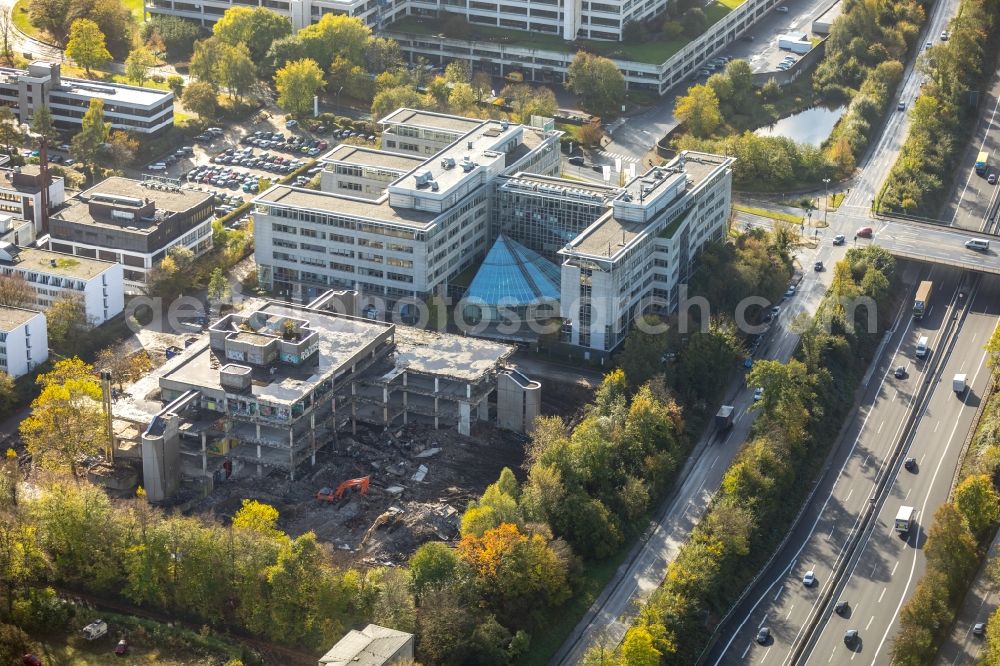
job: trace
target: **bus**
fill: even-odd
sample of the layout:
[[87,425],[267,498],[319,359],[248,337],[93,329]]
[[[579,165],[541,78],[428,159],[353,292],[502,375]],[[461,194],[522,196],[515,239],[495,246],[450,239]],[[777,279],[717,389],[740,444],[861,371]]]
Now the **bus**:
[[978,155],[977,160],[975,164],[975,169],[977,174],[982,175],[987,172],[989,167],[988,162],[988,152],[982,150]]

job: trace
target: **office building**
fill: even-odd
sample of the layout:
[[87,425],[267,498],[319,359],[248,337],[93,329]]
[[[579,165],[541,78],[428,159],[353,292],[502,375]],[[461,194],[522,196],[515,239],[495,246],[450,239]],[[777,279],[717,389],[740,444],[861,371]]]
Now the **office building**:
[[211,194],[193,190],[181,189],[151,180],[139,181],[122,177],[110,177],[80,194],[49,219],[50,250],[78,256],[123,264],[126,293],[143,292],[150,271],[159,264],[171,248],[178,245],[190,249],[197,258],[212,248],[213,199]]
[[56,127],[77,132],[93,98],[104,100],[104,121],[115,129],[127,130],[146,137],[158,135],[173,125],[173,92],[114,83],[92,81],[61,76],[59,63],[36,61],[23,70],[0,67],[0,103],[13,107],[21,123],[30,123],[35,109],[46,105],[49,109]]
[[21,248],[0,241],[0,275],[24,280],[35,292],[34,308],[45,310],[60,298],[75,297],[80,298],[84,305],[87,318],[94,326],[99,325],[122,312],[124,308],[124,287],[122,265],[114,263],[35,248]]
[[367,25],[377,28],[406,14],[409,7],[409,0],[145,0],[145,12],[151,16],[168,15],[188,19],[209,29],[230,7],[264,7],[288,18],[295,31],[317,21],[326,13],[358,17]]
[[31,310],[0,305],[0,370],[15,378],[25,374],[47,360],[48,354],[46,319],[43,313]]
[[[27,244],[43,234],[42,195],[42,178],[40,166],[34,163],[21,166],[0,167],[0,215],[32,222],[32,230],[29,235],[26,230],[21,230],[17,241]],[[65,190],[64,179],[49,172],[48,201],[50,213],[65,202]],[[6,164],[9,160],[9,156],[3,155],[0,164]],[[7,227],[21,227],[18,223],[12,221]]]
[[409,300],[424,300],[429,293],[469,267],[485,254],[491,242],[491,209],[499,177],[523,171],[544,174],[557,174],[560,163],[558,144],[560,133],[502,121],[471,119],[426,111],[401,109],[382,119],[384,152],[337,147],[325,157],[320,191],[276,184],[255,198],[255,254],[260,284],[295,302],[307,302],[328,288],[357,290],[379,309],[398,307],[406,315]]
[[615,349],[625,338],[634,319],[648,312],[672,313],[678,306],[678,288],[688,281],[695,259],[706,243],[725,239],[731,207],[732,157],[685,151],[666,166],[654,168],[627,183],[602,216],[557,253],[562,259],[560,305],[565,342],[602,353]]

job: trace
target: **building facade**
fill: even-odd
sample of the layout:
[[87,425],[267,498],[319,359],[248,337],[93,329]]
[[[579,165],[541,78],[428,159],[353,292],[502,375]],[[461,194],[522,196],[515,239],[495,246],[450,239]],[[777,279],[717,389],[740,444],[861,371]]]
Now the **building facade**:
[[0,241],[0,275],[24,280],[35,293],[34,307],[44,311],[59,299],[70,297],[80,298],[84,306],[88,321],[96,326],[101,324],[122,312],[124,308],[124,286],[122,265],[114,263],[33,248],[20,248]]
[[[320,191],[275,184],[255,199],[255,253],[261,285],[295,301],[307,302],[328,288],[356,290],[387,308],[400,307],[406,315],[406,300],[422,300],[433,290],[465,270],[486,253],[491,239],[491,212],[497,178],[525,169],[551,175],[559,169],[558,133],[500,121],[471,119],[403,108],[382,120],[384,147],[402,153],[353,152],[351,164],[342,159],[342,145],[326,156]],[[365,176],[366,170],[383,169],[389,182]],[[356,183],[353,197],[350,183]]]
[[56,127],[75,131],[80,128],[91,99],[96,98],[104,100],[104,119],[112,128],[131,131],[141,136],[156,136],[173,125],[173,92],[112,83],[90,81],[61,76],[59,63],[37,61],[31,63],[26,70],[0,68],[0,103],[15,108],[21,123],[30,123],[35,110],[42,106],[48,106]]
[[[21,166],[5,167],[0,168],[0,215],[6,215],[32,222],[34,236],[40,236],[43,232],[42,195],[42,177],[39,165],[29,164]],[[49,209],[50,213],[65,202],[64,179],[49,172]]]
[[688,281],[695,258],[707,243],[725,239],[731,205],[732,165],[734,158],[686,151],[664,167],[657,167],[629,182],[613,201],[610,209],[576,238],[558,252],[562,259],[560,308],[563,321],[563,341],[600,352],[612,351],[623,341],[636,317],[649,312],[672,313],[678,307],[679,287]]
[[111,177],[83,192],[50,218],[49,229],[50,238],[49,249],[79,257],[92,258],[123,265],[126,293],[140,292],[144,290],[151,270],[156,267],[175,245],[190,249],[196,257],[212,249],[213,198],[211,194],[168,186],[152,180],[140,181],[119,177]]
[[46,319],[43,313],[26,309],[3,306],[0,309],[0,370],[15,378],[27,373],[48,359],[48,352]]

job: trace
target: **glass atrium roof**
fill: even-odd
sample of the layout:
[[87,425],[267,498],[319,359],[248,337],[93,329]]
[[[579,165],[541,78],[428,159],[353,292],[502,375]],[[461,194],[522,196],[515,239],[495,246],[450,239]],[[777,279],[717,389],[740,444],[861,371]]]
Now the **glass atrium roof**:
[[560,296],[560,270],[558,266],[534,251],[501,234],[483,261],[466,294],[466,299],[480,301],[488,305],[526,305],[548,300],[558,300]]

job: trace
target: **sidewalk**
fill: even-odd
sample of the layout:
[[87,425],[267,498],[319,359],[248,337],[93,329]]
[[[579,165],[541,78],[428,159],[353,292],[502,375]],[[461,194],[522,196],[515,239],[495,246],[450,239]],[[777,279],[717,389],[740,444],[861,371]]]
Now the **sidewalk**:
[[1000,531],[998,531],[989,549],[988,555],[969,590],[956,618],[951,634],[939,653],[935,664],[942,666],[973,664],[977,662],[985,637],[972,635],[972,628],[976,623],[987,622],[996,605],[996,589],[990,576],[990,565],[993,559],[1000,554]]

